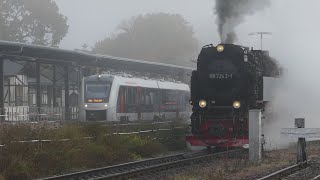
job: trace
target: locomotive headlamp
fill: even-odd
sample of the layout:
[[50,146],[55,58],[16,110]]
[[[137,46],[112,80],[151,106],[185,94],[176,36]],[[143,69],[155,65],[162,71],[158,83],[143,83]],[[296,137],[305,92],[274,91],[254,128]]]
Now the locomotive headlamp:
[[206,107],[207,103],[207,101],[205,100],[200,100],[199,102],[199,106],[202,108]]
[[240,101],[234,101],[233,103],[233,107],[236,109],[240,108],[241,106],[241,105]]
[[224,50],[224,46],[222,45],[218,45],[217,48],[218,53],[219,52],[223,52]]

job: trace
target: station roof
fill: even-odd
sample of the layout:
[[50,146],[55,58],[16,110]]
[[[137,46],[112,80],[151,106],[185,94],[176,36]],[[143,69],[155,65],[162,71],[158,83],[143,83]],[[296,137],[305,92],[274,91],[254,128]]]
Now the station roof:
[[129,70],[129,71],[150,72],[162,74],[184,75],[191,72],[194,68],[175,65],[154,62],[132,59],[127,58],[115,57],[107,55],[93,54],[80,51],[75,51],[49,47],[34,45],[12,42],[4,41],[0,41],[0,56],[4,56],[11,60],[32,61],[38,60],[42,63],[54,64],[55,63],[70,63],[73,65],[87,66],[98,67],[102,67],[120,70],[124,71]]

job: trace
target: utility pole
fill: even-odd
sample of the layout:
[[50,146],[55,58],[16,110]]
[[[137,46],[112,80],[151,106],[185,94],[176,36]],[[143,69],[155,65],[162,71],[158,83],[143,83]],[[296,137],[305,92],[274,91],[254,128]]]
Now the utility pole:
[[254,32],[247,34],[250,35],[260,35],[261,50],[263,50],[263,35],[272,35],[272,33],[270,32]]

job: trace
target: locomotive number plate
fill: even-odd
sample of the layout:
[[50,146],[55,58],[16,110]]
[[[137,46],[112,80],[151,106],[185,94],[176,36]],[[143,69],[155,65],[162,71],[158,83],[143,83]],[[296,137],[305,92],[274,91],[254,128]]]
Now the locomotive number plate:
[[209,73],[209,78],[212,79],[232,79],[233,78],[233,74],[221,73],[211,73],[210,75]]

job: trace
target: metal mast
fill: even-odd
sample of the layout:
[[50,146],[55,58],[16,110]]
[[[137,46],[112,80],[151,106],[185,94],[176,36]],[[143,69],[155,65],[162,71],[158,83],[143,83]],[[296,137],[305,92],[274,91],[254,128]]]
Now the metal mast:
[[261,50],[263,50],[263,35],[272,35],[272,33],[270,32],[253,32],[248,34],[249,35],[260,35],[260,38]]

